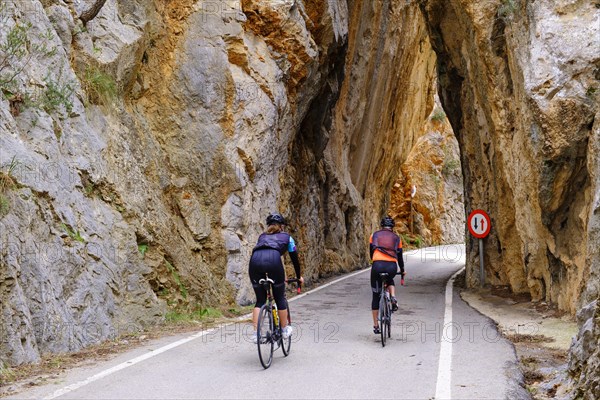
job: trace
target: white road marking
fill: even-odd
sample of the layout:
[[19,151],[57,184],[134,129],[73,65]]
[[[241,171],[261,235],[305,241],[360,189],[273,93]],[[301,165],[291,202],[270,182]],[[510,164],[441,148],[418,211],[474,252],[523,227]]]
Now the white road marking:
[[[136,357],[98,373],[81,381],[74,383],[56,391],[43,399],[48,400],[54,399],[79,389],[89,384],[146,360],[184,344],[207,335],[215,332],[227,326],[233,325],[239,321],[251,318],[253,314],[247,314],[236,318],[233,322],[207,330],[200,331],[192,335],[152,351],[141,356]],[[293,301],[323,289],[334,284],[364,272],[369,271],[369,269],[363,269],[340,278],[290,299],[289,301]]]
[[[454,338],[446,338],[442,334],[439,361],[435,397],[436,400],[451,400],[451,378],[452,356],[452,342]],[[446,333],[446,327],[452,327],[452,315],[453,287],[454,281],[459,274],[464,271],[464,267],[451,276],[446,285],[445,302],[444,324],[441,332]],[[453,332],[451,328],[449,332]]]
[[321,290],[334,284],[352,277],[370,270],[370,268],[366,268],[368,269],[363,269],[352,273],[337,279],[333,281],[306,292],[289,299],[288,301],[294,301],[299,299],[303,297]]
[[76,390],[93,382],[108,376],[114,373],[156,356],[167,351],[201,337],[220,328],[213,328],[213,329],[201,331],[182,339],[142,355],[129,360],[100,372],[86,379],[67,386],[54,392],[54,393],[49,396],[42,398],[45,400],[51,400]]

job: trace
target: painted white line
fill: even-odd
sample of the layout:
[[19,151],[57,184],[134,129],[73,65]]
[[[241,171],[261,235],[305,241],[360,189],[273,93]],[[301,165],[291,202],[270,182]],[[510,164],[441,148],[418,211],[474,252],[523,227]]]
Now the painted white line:
[[94,375],[86,379],[65,387],[56,391],[49,396],[42,398],[45,400],[55,399],[56,398],[76,390],[93,382],[136,364],[165,352],[186,343],[203,336],[217,329],[216,327],[215,329],[198,332],[190,336],[167,345],[160,348],[117,365]]
[[[451,400],[451,378],[452,356],[452,343],[455,338],[446,338],[442,334],[436,387],[435,400],[442,400],[440,399]],[[446,327],[450,327],[452,327],[452,316],[453,288],[454,280],[466,268],[462,267],[460,270],[453,274],[446,284],[444,324],[441,332],[446,332]],[[449,331],[453,332],[452,328]]]
[[334,284],[350,278],[370,270],[370,268],[366,268],[349,274],[340,278],[311,290],[307,292],[305,292],[292,298],[288,299],[289,302],[294,301],[308,295],[319,291]]
[[[81,388],[91,383],[106,377],[124,369],[132,366],[189,342],[215,332],[226,327],[234,324],[238,322],[252,317],[251,313],[239,317],[229,323],[207,330],[201,331],[140,356],[134,358],[100,372],[83,380],[67,386],[56,391],[50,395],[42,399],[45,400],[51,400],[72,392]],[[292,298],[288,301],[293,301],[323,289],[334,284],[369,270],[365,269],[347,275],[314,289]]]

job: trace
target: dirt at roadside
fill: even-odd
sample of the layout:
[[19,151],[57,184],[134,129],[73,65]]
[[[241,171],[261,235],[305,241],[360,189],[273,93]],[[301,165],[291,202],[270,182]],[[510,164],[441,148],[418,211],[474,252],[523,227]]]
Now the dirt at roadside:
[[535,400],[558,399],[569,399],[569,381],[567,372],[568,352],[572,337],[577,333],[577,326],[574,318],[545,302],[532,302],[528,295],[513,295],[508,288],[503,286],[482,289],[472,290],[463,290],[460,295],[468,304],[496,322],[500,331],[505,337],[513,342],[523,375],[525,387]]
[[524,377],[525,388],[530,392],[533,398],[537,400],[548,399],[565,398],[568,387],[566,383],[567,373],[567,350],[551,348],[552,340],[544,336],[529,336],[521,337],[508,334],[507,338],[513,341]]

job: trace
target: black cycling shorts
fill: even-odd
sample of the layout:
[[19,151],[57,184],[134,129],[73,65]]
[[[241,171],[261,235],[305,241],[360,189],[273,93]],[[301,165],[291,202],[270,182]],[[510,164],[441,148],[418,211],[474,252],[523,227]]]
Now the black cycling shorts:
[[390,261],[374,261],[371,270],[371,274],[370,278],[373,295],[372,300],[372,310],[377,310],[379,306],[382,284],[380,280],[379,273],[388,273],[387,282],[388,286],[395,286],[393,278],[394,278],[397,272],[397,266],[396,262]]
[[276,303],[279,310],[287,310],[287,302],[285,298],[285,273],[281,258],[279,251],[272,249],[259,249],[254,252],[250,260],[249,267],[249,275],[257,298],[255,307],[262,307],[266,302],[267,298],[267,294],[263,286],[259,284],[260,279],[264,279],[266,274],[275,282],[273,286],[273,295]]

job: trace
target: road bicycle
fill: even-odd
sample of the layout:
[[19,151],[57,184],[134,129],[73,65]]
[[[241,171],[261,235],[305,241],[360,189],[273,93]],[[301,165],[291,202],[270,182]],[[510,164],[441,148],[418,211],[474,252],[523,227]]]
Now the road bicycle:
[[[263,286],[267,294],[267,301],[261,308],[259,312],[257,331],[257,342],[259,358],[262,365],[265,369],[269,368],[272,362],[274,351],[281,347],[283,352],[284,356],[288,357],[291,347],[291,336],[284,339],[278,313],[277,305],[272,294],[272,289],[275,282],[265,274],[265,278],[259,280],[259,284]],[[285,283],[297,283],[297,293],[301,292],[300,281],[297,279],[287,279]],[[288,302],[287,315],[287,319],[288,325],[292,323],[290,310]]]
[[387,273],[379,273],[379,280],[376,285],[379,286],[379,282],[382,282],[383,289],[380,298],[378,315],[378,319],[380,328],[381,338],[382,347],[385,347],[386,339],[387,338],[391,337],[391,328],[392,308],[390,295],[387,289],[387,277],[390,275]]

